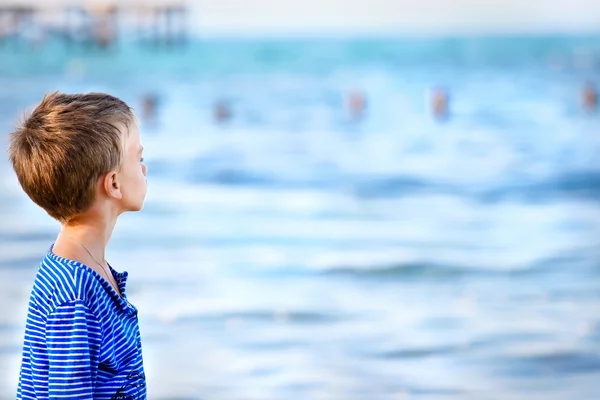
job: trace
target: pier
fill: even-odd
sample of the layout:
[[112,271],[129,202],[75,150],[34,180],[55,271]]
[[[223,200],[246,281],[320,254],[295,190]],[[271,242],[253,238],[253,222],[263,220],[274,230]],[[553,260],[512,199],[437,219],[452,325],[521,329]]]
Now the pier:
[[57,38],[73,46],[80,46],[105,50],[116,46],[123,37],[131,38],[143,45],[148,45],[159,48],[168,48],[185,45],[188,37],[188,29],[187,22],[189,9],[184,2],[171,0],[156,1],[84,2],[70,2],[57,0],[48,4],[42,4],[34,2],[10,2],[0,0],[0,47],[8,45],[15,48],[43,46],[45,41],[52,38]]

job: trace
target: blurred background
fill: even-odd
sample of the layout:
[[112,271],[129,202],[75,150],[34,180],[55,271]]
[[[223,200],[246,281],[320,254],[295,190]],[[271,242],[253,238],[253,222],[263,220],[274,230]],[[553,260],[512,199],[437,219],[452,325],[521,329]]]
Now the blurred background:
[[[349,0],[291,1],[200,0],[183,4],[158,0],[137,2],[0,1],[0,138],[4,149],[13,125],[49,91],[107,91],[134,106],[142,128],[150,186],[144,211],[122,216],[108,249],[108,259],[116,269],[130,272],[128,298],[139,308],[149,399],[267,400],[294,399],[371,400],[462,399],[600,399],[600,130],[596,88],[600,80],[600,2],[593,0],[518,1],[514,0]],[[6,157],[1,157],[0,172],[0,399],[15,398],[28,299],[38,264],[60,228],[22,193]]]

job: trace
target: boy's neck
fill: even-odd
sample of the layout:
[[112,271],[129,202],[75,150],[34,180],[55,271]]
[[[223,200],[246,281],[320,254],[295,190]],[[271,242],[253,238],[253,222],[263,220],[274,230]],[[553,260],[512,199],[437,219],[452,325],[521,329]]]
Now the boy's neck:
[[86,247],[88,251],[92,253],[94,257],[99,257],[99,260],[104,260],[106,248],[114,229],[117,218],[103,219],[93,218],[78,218],[78,219],[62,225],[61,231],[70,237],[74,238]]

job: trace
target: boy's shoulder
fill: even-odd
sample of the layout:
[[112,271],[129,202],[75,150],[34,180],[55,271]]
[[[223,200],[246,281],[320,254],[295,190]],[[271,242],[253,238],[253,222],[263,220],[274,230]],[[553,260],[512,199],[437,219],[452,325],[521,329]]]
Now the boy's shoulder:
[[71,260],[55,255],[50,249],[41,262],[36,276],[34,282],[32,293],[32,300],[42,309],[44,314],[48,315],[53,312],[56,308],[73,302],[80,301],[90,308],[93,308],[101,289],[97,279],[93,274],[90,269],[77,261]]

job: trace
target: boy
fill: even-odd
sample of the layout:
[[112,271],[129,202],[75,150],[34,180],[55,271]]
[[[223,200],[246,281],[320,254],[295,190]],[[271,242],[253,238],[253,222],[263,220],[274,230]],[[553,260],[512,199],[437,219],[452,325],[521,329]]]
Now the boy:
[[136,307],[128,303],[125,293],[127,272],[118,273],[105,261],[105,250],[119,216],[122,212],[142,210],[147,188],[146,167],[143,163],[140,135],[135,118],[129,106],[115,97],[102,93],[70,94],[55,93],[46,96],[29,117],[11,134],[9,154],[21,187],[30,198],[61,224],[61,232],[41,263],[34,283],[29,305],[17,399],[146,399],[146,392]]

